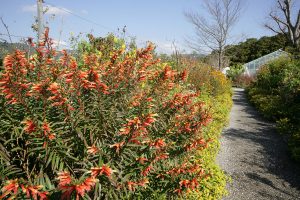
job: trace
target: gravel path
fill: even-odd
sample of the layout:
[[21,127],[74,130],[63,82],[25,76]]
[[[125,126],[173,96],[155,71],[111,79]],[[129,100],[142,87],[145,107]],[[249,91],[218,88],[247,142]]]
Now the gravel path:
[[287,153],[287,146],[282,137],[276,132],[273,124],[262,119],[254,108],[248,104],[243,90],[235,88],[233,98],[234,104],[230,116],[230,124],[223,132],[221,139],[221,149],[217,161],[225,172],[231,176],[232,180],[228,185],[229,195],[223,199],[225,200],[289,200],[300,199],[300,168],[291,161]]

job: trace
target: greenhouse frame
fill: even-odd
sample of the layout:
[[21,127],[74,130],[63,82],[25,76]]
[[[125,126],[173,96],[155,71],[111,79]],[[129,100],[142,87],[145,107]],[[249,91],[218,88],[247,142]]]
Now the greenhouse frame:
[[260,68],[260,67],[269,62],[278,58],[282,56],[288,56],[288,53],[280,49],[276,51],[269,54],[263,56],[259,58],[245,64],[244,65],[244,70],[245,68],[244,74],[250,76],[254,76]]

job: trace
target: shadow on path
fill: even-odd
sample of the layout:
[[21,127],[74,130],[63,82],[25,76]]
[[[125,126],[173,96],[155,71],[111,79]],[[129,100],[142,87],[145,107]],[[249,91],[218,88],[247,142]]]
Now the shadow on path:
[[287,145],[284,141],[282,136],[277,133],[273,124],[263,119],[259,114],[248,102],[242,89],[234,89],[234,94],[233,98],[234,104],[230,116],[230,124],[223,132],[221,140],[221,149],[217,159],[222,169],[232,177],[232,183],[228,185],[229,195],[223,199],[300,199],[300,168],[290,158],[288,154]]

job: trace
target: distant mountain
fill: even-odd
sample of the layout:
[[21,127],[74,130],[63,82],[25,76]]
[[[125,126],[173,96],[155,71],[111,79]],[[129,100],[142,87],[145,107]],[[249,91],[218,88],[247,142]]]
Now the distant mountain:
[[12,52],[16,49],[24,50],[27,51],[29,47],[29,45],[24,43],[12,43],[4,42],[0,42],[0,59],[3,59],[6,54],[7,56],[7,54]]

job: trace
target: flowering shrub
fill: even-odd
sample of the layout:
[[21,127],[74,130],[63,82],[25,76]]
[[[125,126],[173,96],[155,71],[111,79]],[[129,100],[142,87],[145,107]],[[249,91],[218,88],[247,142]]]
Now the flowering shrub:
[[218,153],[220,144],[219,140],[222,130],[228,121],[229,113],[231,109],[232,103],[231,81],[226,78],[221,72],[205,64],[199,60],[182,56],[182,57],[175,56],[175,58],[167,60],[170,63],[177,63],[176,67],[180,70],[185,70],[189,71],[187,82],[197,90],[201,90],[201,95],[199,98],[204,102],[206,107],[210,110],[212,122],[210,123],[202,129],[202,134],[205,140],[210,139],[210,143],[207,148],[196,152],[194,159],[200,161],[201,161],[201,166],[211,175],[199,180],[199,184],[200,188],[185,195],[183,199],[190,199],[192,200],[197,199],[201,200],[214,199],[220,199],[227,194],[226,188],[226,184],[229,180],[229,177],[224,174],[224,173],[216,163],[216,156]]
[[189,71],[189,73],[188,82],[194,85],[194,86],[197,90],[201,90],[203,92],[201,93],[206,92],[210,95],[215,97],[220,95],[224,95],[231,92],[231,84],[230,82],[223,73],[204,63],[190,59],[183,59],[182,62],[182,68],[184,68]]
[[186,85],[187,71],[180,72],[154,58],[152,54],[154,48],[152,44],[143,49],[126,49],[116,37],[109,53],[96,50],[83,52],[77,59],[68,54],[66,50],[59,52],[52,48],[52,42],[46,29],[44,40],[37,45],[29,41],[31,45],[36,47],[36,53],[29,57],[23,52],[18,50],[4,58],[4,70],[0,77],[0,174],[1,198],[30,199],[86,199],[149,198],[153,195],[170,198],[201,187],[199,183],[211,175],[203,168],[201,161],[193,159],[194,154],[207,148],[211,139],[202,137],[202,129],[211,121],[211,117],[200,98],[200,94]]

